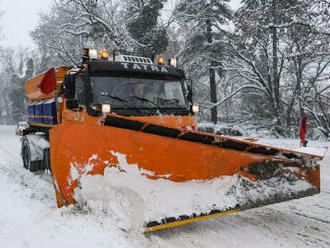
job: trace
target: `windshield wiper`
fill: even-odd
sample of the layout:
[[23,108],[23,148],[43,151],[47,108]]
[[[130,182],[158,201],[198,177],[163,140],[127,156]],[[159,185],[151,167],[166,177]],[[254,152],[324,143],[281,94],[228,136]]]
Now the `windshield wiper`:
[[114,96],[110,94],[105,92],[101,92],[101,96],[106,96],[112,99],[114,99],[122,102],[129,103],[129,101],[125,99],[121,98],[117,96]]
[[142,97],[131,95],[130,96],[130,97],[135,98],[142,101],[150,103],[154,105],[159,109],[161,109],[161,107],[157,104],[149,99]]
[[127,108],[129,109],[133,109],[137,110],[137,112],[141,113],[141,110],[139,108],[132,106],[130,106],[130,102],[128,100],[121,98],[117,96],[114,96],[106,92],[101,92],[101,96],[106,96],[112,99],[117,100],[124,103]]
[[162,101],[162,104],[172,104],[176,105],[181,101],[179,99],[173,98],[171,99],[164,99],[160,100]]

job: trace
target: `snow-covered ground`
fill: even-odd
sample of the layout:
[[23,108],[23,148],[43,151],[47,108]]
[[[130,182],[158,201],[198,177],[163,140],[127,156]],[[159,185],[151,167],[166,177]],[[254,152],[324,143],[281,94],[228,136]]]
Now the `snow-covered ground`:
[[[14,135],[14,127],[0,126],[0,247],[8,248],[35,247],[106,247],[148,247],[152,248],[165,247],[281,247],[330,247],[330,151],[321,163],[321,194],[310,197],[234,214],[198,222],[171,229],[163,230],[147,234],[128,232],[121,230],[116,218],[96,209],[90,213],[73,207],[58,209],[56,205],[53,186],[49,174],[33,174],[23,169],[20,153],[19,137]],[[297,140],[266,140],[260,140],[271,145],[294,147],[298,144]],[[309,146],[319,147],[330,146],[330,143],[310,142]]]

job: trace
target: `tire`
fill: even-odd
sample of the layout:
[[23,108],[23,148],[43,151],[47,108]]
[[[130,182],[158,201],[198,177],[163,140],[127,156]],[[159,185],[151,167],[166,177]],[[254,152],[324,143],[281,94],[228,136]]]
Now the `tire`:
[[28,142],[24,137],[22,140],[21,155],[22,153],[23,164],[24,168],[25,168],[32,172],[36,171],[41,169],[41,161],[31,161],[31,153],[30,146]]
[[50,149],[48,148],[43,151],[43,155],[42,168],[40,169],[45,170],[50,170],[51,172],[50,161]]

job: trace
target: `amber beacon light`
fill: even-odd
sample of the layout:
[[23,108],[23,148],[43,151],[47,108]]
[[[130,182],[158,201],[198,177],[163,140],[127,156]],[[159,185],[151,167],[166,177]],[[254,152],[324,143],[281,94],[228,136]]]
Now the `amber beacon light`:
[[109,54],[107,50],[102,50],[101,53],[101,59],[106,60],[108,60],[109,56]]
[[164,58],[163,57],[159,57],[157,61],[158,65],[163,65],[164,63]]

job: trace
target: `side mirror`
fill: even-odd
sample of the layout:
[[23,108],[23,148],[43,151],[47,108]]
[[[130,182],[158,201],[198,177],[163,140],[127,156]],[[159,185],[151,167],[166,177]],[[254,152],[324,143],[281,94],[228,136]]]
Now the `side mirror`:
[[75,99],[70,99],[66,101],[66,108],[72,110],[72,109],[76,109],[79,108],[79,105],[77,100]]
[[63,82],[63,93],[65,98],[67,99],[71,99],[75,97],[75,80],[74,75],[66,75]]

